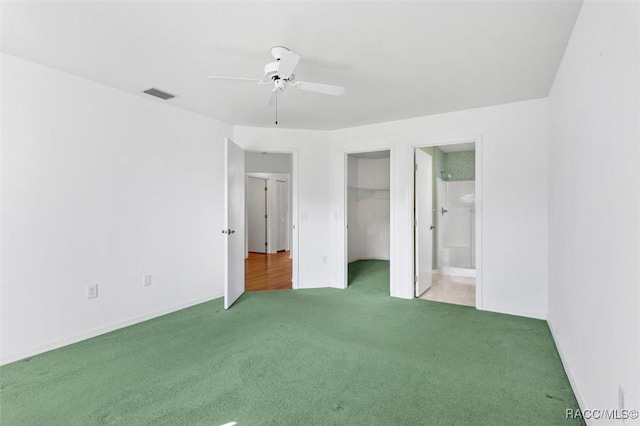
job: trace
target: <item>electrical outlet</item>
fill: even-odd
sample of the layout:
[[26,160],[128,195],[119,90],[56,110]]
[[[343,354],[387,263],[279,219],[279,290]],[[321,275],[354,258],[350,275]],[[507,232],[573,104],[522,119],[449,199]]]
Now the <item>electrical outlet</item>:
[[96,282],[95,284],[91,284],[86,287],[87,295],[87,299],[97,298],[98,296],[98,285]]
[[151,277],[151,275],[144,275],[143,280],[143,286],[150,286],[152,282]]

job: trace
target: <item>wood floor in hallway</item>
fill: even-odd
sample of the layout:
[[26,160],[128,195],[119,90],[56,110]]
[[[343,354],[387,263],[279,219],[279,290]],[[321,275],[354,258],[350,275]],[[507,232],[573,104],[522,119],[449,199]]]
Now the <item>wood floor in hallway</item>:
[[292,277],[292,262],[290,256],[290,251],[271,254],[254,253],[250,252],[248,257],[245,261],[245,291],[259,291],[270,290],[291,289],[292,285],[291,281]]

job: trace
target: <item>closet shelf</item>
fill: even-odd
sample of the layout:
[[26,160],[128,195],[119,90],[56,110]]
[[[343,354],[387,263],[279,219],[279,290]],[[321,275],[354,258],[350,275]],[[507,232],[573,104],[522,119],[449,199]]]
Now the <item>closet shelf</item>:
[[347,189],[350,190],[357,190],[376,191],[385,191],[389,192],[391,190],[388,188],[368,188],[360,187],[348,186]]
[[390,189],[386,188],[365,188],[352,186],[348,186],[346,189],[356,191],[356,200],[359,201],[364,198],[389,199],[390,197]]

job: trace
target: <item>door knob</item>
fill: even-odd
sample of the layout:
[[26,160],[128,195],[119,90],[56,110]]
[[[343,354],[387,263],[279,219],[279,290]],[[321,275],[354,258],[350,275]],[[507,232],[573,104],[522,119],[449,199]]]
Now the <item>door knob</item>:
[[231,234],[235,233],[235,230],[228,229],[226,230],[222,230],[222,233],[225,234]]
[[430,225],[430,228],[428,229],[432,230],[436,228],[435,227],[434,225]]
[[441,215],[443,215],[449,211],[447,210],[446,210],[443,206],[441,209]]

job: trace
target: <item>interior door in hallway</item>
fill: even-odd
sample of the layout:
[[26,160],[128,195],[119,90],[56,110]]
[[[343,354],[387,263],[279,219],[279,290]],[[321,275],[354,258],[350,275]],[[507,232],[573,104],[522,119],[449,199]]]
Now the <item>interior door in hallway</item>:
[[276,215],[277,232],[275,240],[275,249],[277,252],[286,251],[288,247],[287,241],[288,227],[288,221],[287,219],[289,207],[288,189],[286,181],[276,180],[276,199],[277,217]]
[[247,227],[248,225],[247,234],[248,251],[258,253],[267,253],[267,247],[267,179],[250,176],[247,179]]
[[244,151],[230,139],[225,138],[225,171],[224,175],[225,183],[225,227],[222,231],[226,240],[224,255],[224,308],[228,309],[245,291],[244,259],[245,255],[245,222],[244,218],[245,208],[245,184],[244,161]]

